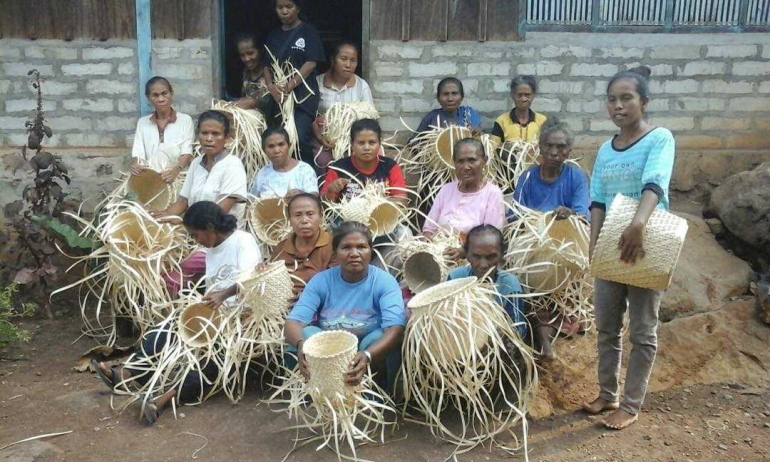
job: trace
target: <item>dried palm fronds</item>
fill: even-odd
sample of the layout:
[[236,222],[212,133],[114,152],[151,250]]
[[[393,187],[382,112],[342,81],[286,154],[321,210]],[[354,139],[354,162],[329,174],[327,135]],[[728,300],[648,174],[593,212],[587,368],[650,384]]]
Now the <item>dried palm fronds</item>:
[[306,99],[315,94],[311,89],[299,71],[288,60],[281,64],[277,60],[268,47],[265,47],[272,60],[271,67],[273,82],[279,88],[284,87],[298,77],[308,92],[308,96],[302,100],[298,100],[295,92],[293,91],[289,94],[283,94],[282,100],[279,105],[282,119],[282,125],[289,135],[290,147],[290,155],[299,158],[299,138],[294,118],[295,105],[300,104]]
[[264,116],[257,110],[249,110],[238,107],[235,103],[217,100],[212,100],[211,109],[223,112],[231,119],[232,125],[231,131],[233,140],[230,146],[230,152],[241,160],[245,168],[250,187],[257,172],[263,167],[269,163],[269,159],[264,152],[262,146],[262,134],[267,127]]
[[[408,210],[398,203],[390,199],[388,192],[396,189],[386,187],[384,183],[378,182],[371,182],[362,186],[363,190],[360,194],[349,198],[342,198],[340,202],[327,202],[326,207],[327,212],[333,217],[337,217],[344,221],[355,221],[367,225],[373,237],[381,236],[393,233],[400,223],[405,223],[408,219]],[[352,181],[357,181],[353,177]]]
[[[412,313],[407,326],[402,350],[403,360],[401,380],[405,398],[404,413],[410,403],[421,413],[421,418],[415,421],[429,426],[433,434],[458,446],[456,451],[465,452],[480,444],[497,444],[510,452],[523,447],[526,455],[527,426],[525,417],[530,390],[536,380],[533,353],[519,336],[503,307],[496,300],[497,293],[493,287],[479,282],[477,278],[471,277],[444,282],[417,294],[409,303]],[[450,405],[458,410],[460,418],[459,431],[451,428],[442,415]],[[511,427],[519,422],[523,425],[523,439],[520,444]],[[515,438],[512,447],[502,446],[498,439],[504,434]]]
[[326,111],[324,122],[323,136],[328,140],[334,143],[334,148],[332,152],[333,159],[337,160],[350,155],[350,131],[352,124],[358,120],[365,119],[379,119],[379,114],[372,103],[361,101],[348,103],[335,103]]
[[513,202],[510,206],[516,218],[504,231],[509,246],[505,258],[507,268],[516,275],[529,290],[533,296],[530,302],[536,309],[553,311],[555,320],[560,314],[589,325],[593,318],[593,306],[591,302],[593,290],[592,280],[588,275],[589,270],[588,249],[588,225],[583,219],[573,215],[563,220],[556,220],[554,213],[545,213],[530,209]]
[[[306,382],[297,368],[291,371],[271,398],[272,403],[285,405],[290,417],[297,418],[298,424],[294,427],[298,430],[306,429],[318,435],[307,442],[322,440],[317,450],[327,447],[333,450],[339,458],[351,459],[340,452],[340,443],[347,443],[352,453],[352,459],[357,460],[356,445],[360,443],[384,441],[385,428],[396,424],[387,418],[386,413],[396,413],[391,399],[374,381],[368,370],[359,386],[351,387],[345,384],[345,374],[358,349],[358,337],[345,331],[325,331],[314,335],[304,342],[303,351],[307,360],[310,377]],[[278,398],[287,393],[289,398]]]
[[270,264],[263,270],[255,270],[239,277],[238,305],[244,307],[241,316],[234,318],[230,331],[224,339],[225,345],[225,366],[226,374],[224,388],[226,394],[232,402],[238,402],[245,392],[247,373],[252,360],[264,357],[266,369],[279,365],[282,360],[284,341],[283,330],[286,314],[289,310],[294,296],[294,287],[293,278],[282,260]]
[[523,140],[518,140],[514,141],[506,141],[500,149],[499,154],[495,157],[494,161],[496,165],[494,169],[497,173],[496,180],[498,185],[505,190],[513,190],[518,183],[520,177],[527,169],[538,164],[540,152],[538,144]]
[[[116,317],[127,317],[143,332],[152,327],[167,314],[154,308],[170,299],[163,275],[170,271],[180,271],[179,265],[189,252],[186,234],[181,227],[155,221],[146,210],[135,202],[125,201],[106,205],[99,216],[97,226],[72,215],[86,228],[82,233],[92,235],[105,244],[87,256],[78,258],[71,268],[83,262],[90,271],[83,279],[55,291],[52,295],[79,285],[85,292],[80,301],[85,333],[108,345],[113,345],[116,339],[114,323]],[[109,307],[109,324],[103,324],[103,309],[106,302]]]
[[656,209],[649,218],[644,233],[644,256],[633,264],[625,264],[620,261],[620,250],[618,246],[622,234],[629,225],[637,210],[639,202],[618,193],[613,200],[604,220],[596,245],[591,270],[593,276],[603,279],[655,290],[666,290],[670,284],[688,229],[687,221],[667,211]]
[[418,293],[447,280],[449,270],[456,265],[456,262],[444,256],[444,251],[448,248],[456,248],[461,246],[459,234],[448,229],[441,229],[429,239],[421,236],[396,243],[396,251],[400,261],[403,262],[401,273],[404,282],[413,293]]
[[286,203],[284,198],[272,197],[255,198],[250,196],[249,210],[247,213],[248,221],[248,225],[256,237],[258,241],[272,247],[278,244],[291,233],[291,229],[286,212]]

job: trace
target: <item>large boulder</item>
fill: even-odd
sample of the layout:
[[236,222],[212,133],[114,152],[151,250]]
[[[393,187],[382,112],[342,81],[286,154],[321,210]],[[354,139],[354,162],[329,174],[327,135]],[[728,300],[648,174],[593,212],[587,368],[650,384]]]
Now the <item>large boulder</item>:
[[661,302],[660,318],[663,323],[676,318],[715,310],[721,308],[729,297],[748,293],[752,272],[750,265],[727,252],[716,240],[706,222],[699,217],[683,213],[677,213],[688,221],[689,229],[672,281]]
[[770,162],[765,162],[752,170],[734,174],[712,192],[706,214],[716,216],[722,221],[729,232],[743,243],[752,248],[767,255],[770,244]]

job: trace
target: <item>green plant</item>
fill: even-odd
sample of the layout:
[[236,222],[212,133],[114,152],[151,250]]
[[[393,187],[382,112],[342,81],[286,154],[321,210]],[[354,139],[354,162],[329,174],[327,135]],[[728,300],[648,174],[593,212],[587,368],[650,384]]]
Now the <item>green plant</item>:
[[20,329],[10,321],[11,319],[21,317],[30,317],[34,312],[35,308],[35,304],[31,303],[23,303],[19,305],[20,310],[17,310],[13,301],[15,293],[18,291],[18,284],[12,283],[0,289],[0,348],[14,342],[26,342],[30,340],[30,336],[28,331]]

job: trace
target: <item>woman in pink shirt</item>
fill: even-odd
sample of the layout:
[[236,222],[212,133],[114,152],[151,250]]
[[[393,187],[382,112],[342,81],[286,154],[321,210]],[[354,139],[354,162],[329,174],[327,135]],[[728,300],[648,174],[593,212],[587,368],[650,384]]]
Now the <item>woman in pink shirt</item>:
[[[484,178],[483,171],[487,162],[487,155],[481,142],[472,138],[466,138],[455,143],[453,159],[457,180],[443,186],[436,197],[423,229],[423,234],[429,238],[441,228],[449,228],[460,232],[463,239],[469,230],[478,225],[486,224],[501,228],[504,220],[503,194],[500,188]],[[447,256],[454,259],[463,258],[462,248],[447,249]]]

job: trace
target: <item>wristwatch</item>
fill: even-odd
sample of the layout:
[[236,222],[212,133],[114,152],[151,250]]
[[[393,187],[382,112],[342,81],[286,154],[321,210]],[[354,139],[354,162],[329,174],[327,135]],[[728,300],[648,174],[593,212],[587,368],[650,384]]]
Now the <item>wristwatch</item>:
[[363,352],[367,358],[369,363],[371,364],[372,362],[372,357],[371,353],[367,350],[363,350]]

